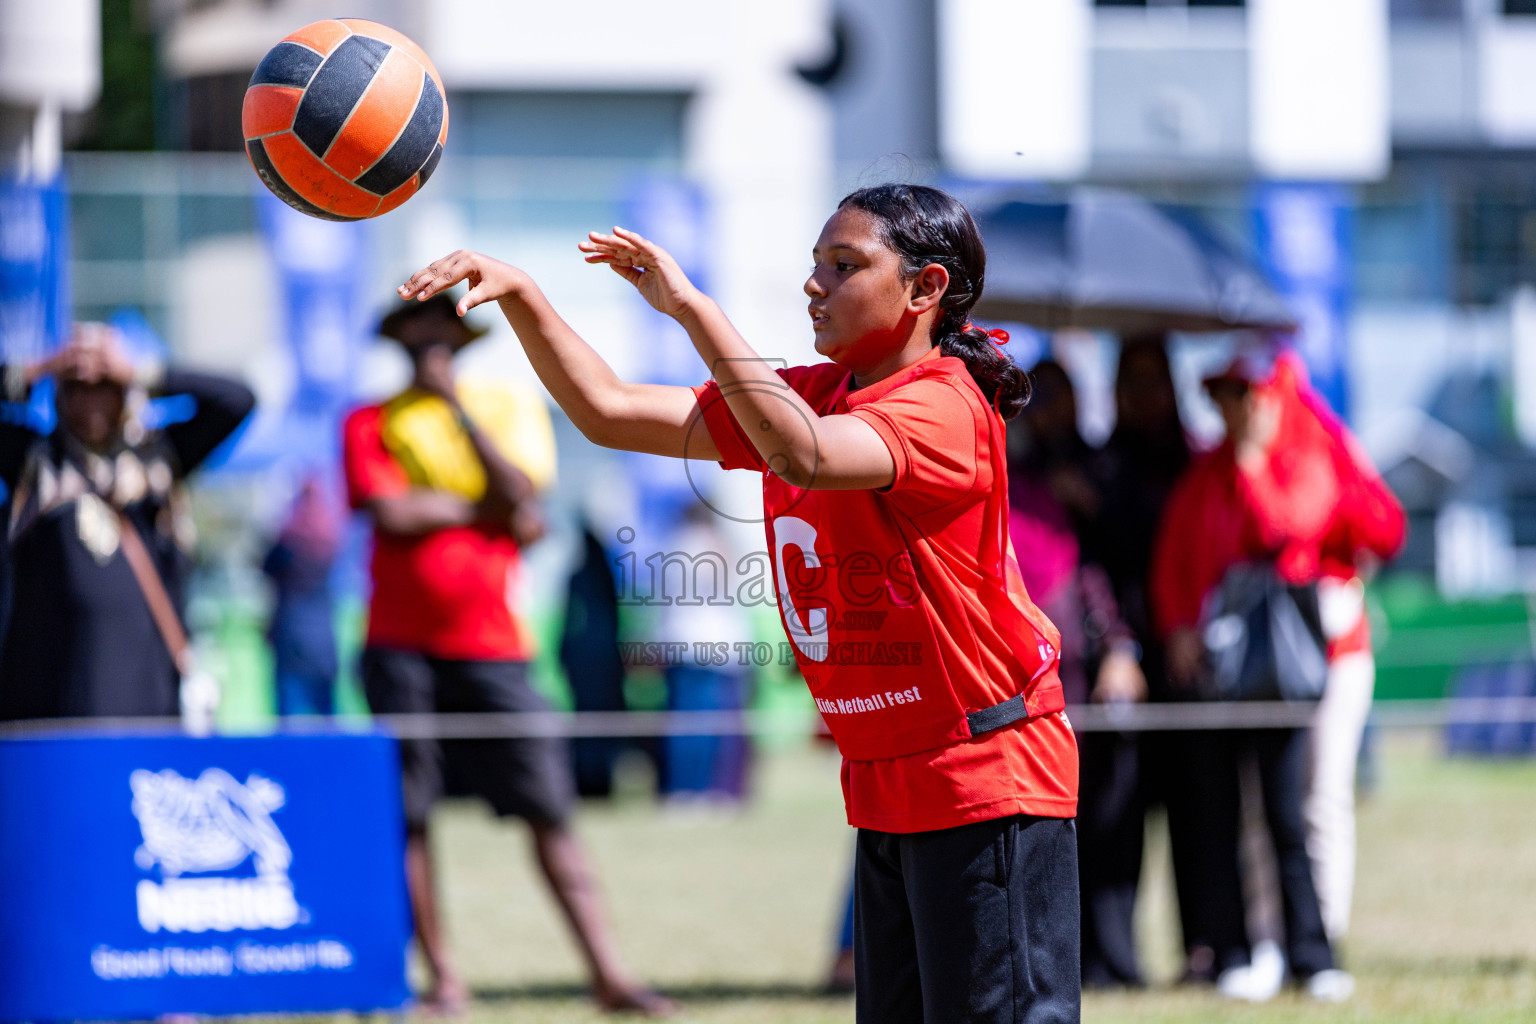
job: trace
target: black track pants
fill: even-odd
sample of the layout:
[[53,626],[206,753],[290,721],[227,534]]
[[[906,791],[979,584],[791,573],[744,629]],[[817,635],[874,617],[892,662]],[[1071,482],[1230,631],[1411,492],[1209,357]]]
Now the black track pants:
[[930,832],[895,834],[861,829],[858,834],[855,874],[855,936],[857,1021],[862,1024],[1052,1024],[1080,1020],[1079,903],[1075,825],[1072,820],[1015,816]]

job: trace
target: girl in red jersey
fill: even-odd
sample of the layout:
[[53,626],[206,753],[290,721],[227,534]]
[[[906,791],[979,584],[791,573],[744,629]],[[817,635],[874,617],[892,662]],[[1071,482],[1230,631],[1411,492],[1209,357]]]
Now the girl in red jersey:
[[832,362],[776,371],[743,340],[717,305],[697,290],[663,249],[631,232],[594,233],[580,246],[590,263],[607,264],[686,329],[714,379],[694,389],[626,383],[560,318],[526,273],[482,255],[459,251],[416,273],[399,292],[420,299],[467,280],[459,312],[496,299],[549,392],[590,440],[608,447],[716,461],[762,473],[767,536],[781,615],[813,697],[844,754],[842,779],[849,822],[859,830],[855,870],[857,1015],[861,1022],[1078,1020],[1078,904],[1074,826],[1078,760],[1056,673],[1058,634],[1026,594],[1008,538],[1003,422],[1027,401],[1028,380],[993,340],[967,319],[983,288],[986,253],[964,205],[938,189],[886,184],[844,197],[813,247],[813,271],[804,286],[817,350]]

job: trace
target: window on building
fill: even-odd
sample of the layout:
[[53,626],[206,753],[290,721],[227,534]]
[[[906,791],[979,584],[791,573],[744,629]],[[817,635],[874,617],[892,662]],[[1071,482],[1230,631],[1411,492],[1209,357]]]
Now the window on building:
[[1149,7],[1170,8],[1242,8],[1246,6],[1246,0],[1093,0],[1096,7],[1134,7],[1145,8]]
[[1354,285],[1356,294],[1362,302],[1383,303],[1426,301],[1449,302],[1453,259],[1448,249],[1452,227],[1447,221],[1449,213],[1438,200],[1439,193],[1429,189],[1395,188],[1390,184],[1366,191],[1370,196],[1357,207],[1354,225],[1355,258]]
[[1427,21],[1450,21],[1461,20],[1463,16],[1464,0],[1391,0],[1389,14],[1392,19]]
[[1457,210],[1457,299],[1465,305],[1487,305],[1503,301],[1518,284],[1536,281],[1536,206],[1524,189],[1483,187],[1464,197]]
[[241,71],[195,76],[185,80],[183,115],[185,119],[183,140],[184,148],[194,151],[243,152],[245,148],[241,122],[241,113],[244,96],[250,80],[250,71]]
[[1536,15],[1536,0],[1503,0],[1503,13],[1507,15]]
[[688,94],[665,92],[457,91],[448,96],[453,116],[452,130],[458,152],[474,155],[544,158],[598,158],[675,162],[682,161],[684,116]]
[[1526,458],[1507,467],[1507,475],[1513,479],[1508,509],[1511,528],[1511,540],[1514,546],[1522,548],[1536,547],[1536,468]]

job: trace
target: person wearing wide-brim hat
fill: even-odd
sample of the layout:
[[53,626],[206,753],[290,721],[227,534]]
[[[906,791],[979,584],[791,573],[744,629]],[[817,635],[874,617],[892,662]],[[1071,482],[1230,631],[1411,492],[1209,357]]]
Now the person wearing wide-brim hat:
[[[371,515],[374,525],[373,590],[361,673],[369,703],[375,713],[418,714],[442,711],[508,713],[550,710],[529,683],[530,635],[509,604],[524,547],[544,533],[537,491],[552,474],[552,432],[541,402],[517,404],[504,393],[455,382],[452,359],[487,331],[460,318],[447,295],[400,305],[381,318],[377,333],[400,344],[413,364],[410,386],[388,401],[352,412],[344,427],[344,456],[350,503]],[[424,1001],[445,1013],[462,1010],[470,996],[440,925],[428,832],[431,808],[444,793],[445,774],[463,779],[501,815],[527,819],[544,877],[573,928],[592,973],[596,999],[607,1010],[664,1011],[671,1005],[637,984],[619,958],[585,853],[569,828],[575,790],[565,741],[545,737],[474,741],[404,740],[401,745],[407,832],[407,867],[416,931],[434,986]],[[547,439],[548,459],[530,453],[529,434]]]
[[444,293],[423,301],[402,302],[381,318],[377,330],[379,336],[397,341],[409,351],[431,344],[446,344],[455,352],[487,334],[489,329],[475,324],[458,316],[452,298]]

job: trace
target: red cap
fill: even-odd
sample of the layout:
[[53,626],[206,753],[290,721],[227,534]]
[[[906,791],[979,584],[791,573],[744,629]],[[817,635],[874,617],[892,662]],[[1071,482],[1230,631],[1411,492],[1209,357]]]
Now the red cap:
[[1276,354],[1270,347],[1253,345],[1240,349],[1230,362],[1218,372],[1205,376],[1202,380],[1202,385],[1208,388],[1213,383],[1224,381],[1234,381],[1253,386],[1264,384],[1274,377]]

